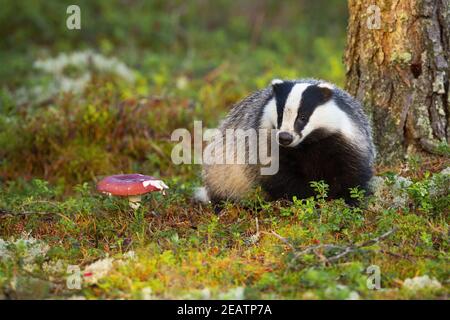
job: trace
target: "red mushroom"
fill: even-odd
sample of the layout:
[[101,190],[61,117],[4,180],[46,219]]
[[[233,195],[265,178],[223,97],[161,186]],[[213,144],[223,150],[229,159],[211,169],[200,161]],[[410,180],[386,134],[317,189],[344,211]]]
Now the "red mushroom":
[[97,185],[97,190],[108,195],[121,196],[128,197],[129,203],[132,208],[136,209],[140,206],[141,196],[144,194],[156,191],[163,191],[169,188],[163,181],[150,176],[139,174],[123,174],[121,175],[115,175],[109,176],[101,180]]

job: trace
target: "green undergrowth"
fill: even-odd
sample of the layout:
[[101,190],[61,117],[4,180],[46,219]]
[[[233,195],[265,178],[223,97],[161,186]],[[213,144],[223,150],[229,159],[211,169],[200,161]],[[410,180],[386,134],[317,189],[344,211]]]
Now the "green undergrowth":
[[[435,174],[413,182],[407,189],[408,196],[404,208],[394,208],[390,203],[376,204],[380,199],[366,196],[356,188],[351,192],[360,205],[350,207],[341,200],[327,201],[327,184],[321,181],[311,184],[317,191],[316,197],[288,202],[266,202],[258,190],[240,204],[227,203],[218,216],[212,208],[192,204],[189,200],[194,184],[168,180],[171,190],[165,197],[160,194],[147,196],[138,210],[131,209],[125,199],[110,197],[96,193],[91,184],[78,185],[71,196],[63,196],[63,189],[41,180],[3,184],[0,199],[0,233],[4,243],[0,245],[3,256],[0,262],[0,286],[4,296],[12,298],[36,297],[130,298],[237,298],[354,299],[446,298],[449,290],[448,249],[448,219],[449,197],[448,192],[433,198],[430,181],[438,181],[434,188],[448,187],[449,175]],[[112,266],[94,284],[84,279],[80,290],[67,289],[68,266],[80,266],[82,278],[84,269],[93,262],[112,257]],[[439,287],[428,286],[415,290],[403,286],[406,279],[425,275],[439,282]],[[367,287],[370,265],[380,269],[381,290],[372,290]],[[389,187],[390,179],[388,174],[385,185]],[[346,249],[351,251],[339,257]]]

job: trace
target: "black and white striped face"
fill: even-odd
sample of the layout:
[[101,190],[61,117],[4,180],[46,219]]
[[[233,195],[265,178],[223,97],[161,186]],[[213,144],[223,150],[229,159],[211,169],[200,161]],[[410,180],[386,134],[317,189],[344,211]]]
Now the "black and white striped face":
[[327,132],[334,132],[339,131],[346,135],[353,135],[354,127],[350,119],[336,104],[332,99],[333,93],[333,88],[331,84],[325,83],[314,84],[288,81],[276,80],[271,81],[274,93],[274,98],[266,106],[263,116],[263,126],[277,128],[277,140],[279,144],[285,147],[295,147],[314,131],[321,129]]

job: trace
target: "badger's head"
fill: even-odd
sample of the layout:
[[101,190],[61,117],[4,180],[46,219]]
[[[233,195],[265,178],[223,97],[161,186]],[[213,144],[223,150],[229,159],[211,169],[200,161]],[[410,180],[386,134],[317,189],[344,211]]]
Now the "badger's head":
[[266,106],[263,117],[263,126],[277,128],[277,142],[284,147],[296,147],[307,137],[313,134],[318,137],[323,137],[336,132],[339,132],[346,136],[353,135],[354,127],[350,119],[345,112],[338,107],[333,98],[335,88],[331,84],[323,82],[312,83],[306,82],[284,81],[276,79],[272,81],[274,97]]

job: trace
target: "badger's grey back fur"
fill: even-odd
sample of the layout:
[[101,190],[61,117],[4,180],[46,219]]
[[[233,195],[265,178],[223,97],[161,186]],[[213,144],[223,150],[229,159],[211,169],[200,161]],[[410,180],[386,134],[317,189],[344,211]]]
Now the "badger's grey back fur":
[[[210,200],[214,202],[227,199],[234,200],[239,199],[254,187],[258,180],[258,166],[253,165],[233,164],[214,164],[212,165],[204,165],[202,174],[205,187],[198,189],[195,195],[196,200],[202,202],[206,200]],[[219,127],[220,133],[225,141],[225,131],[228,129],[258,129],[264,107],[268,100],[272,98],[273,94],[271,88],[268,88],[255,92],[235,105]],[[225,152],[221,146],[218,146],[212,142],[205,148],[214,148],[218,152]]]
[[261,117],[264,111],[264,107],[267,103],[273,96],[273,93],[271,87],[269,87],[262,90],[257,91],[245,98],[241,101],[234,105],[232,109],[225,119],[221,124],[219,128],[222,132],[226,129],[232,128],[237,129],[237,128],[246,129],[257,129],[260,127],[260,123]]
[[[273,176],[260,176],[259,165],[237,164],[212,164],[203,166],[203,179],[205,187],[198,192],[196,198],[203,202],[209,199],[214,202],[227,199],[236,200],[241,198],[256,185],[261,185],[272,199],[288,197],[295,195],[300,198],[310,196],[311,192],[308,181],[325,179],[338,181],[325,181],[330,184],[331,197],[347,197],[344,189],[358,185],[367,189],[367,183],[372,174],[372,168],[375,156],[375,149],[372,141],[370,125],[362,109],[361,104],[346,92],[324,81],[312,79],[290,80],[291,85],[302,84],[306,86],[326,86],[332,90],[332,101],[350,118],[352,123],[358,130],[357,141],[352,141],[338,134],[334,134],[318,142],[312,143],[307,139],[296,148],[280,148],[279,160],[280,164],[280,172]],[[224,139],[226,129],[265,129],[270,130],[264,122],[266,107],[275,100],[276,96],[273,85],[252,94],[236,104],[218,128]],[[323,168],[330,167],[330,163],[334,159],[321,159],[322,155],[329,158],[336,154],[340,161],[334,170],[339,171],[339,167],[348,172],[334,172]],[[219,147],[212,142],[206,148],[216,148],[215,152],[226,152],[223,148]],[[321,144],[328,150],[322,150]],[[298,167],[305,168],[302,172]]]

